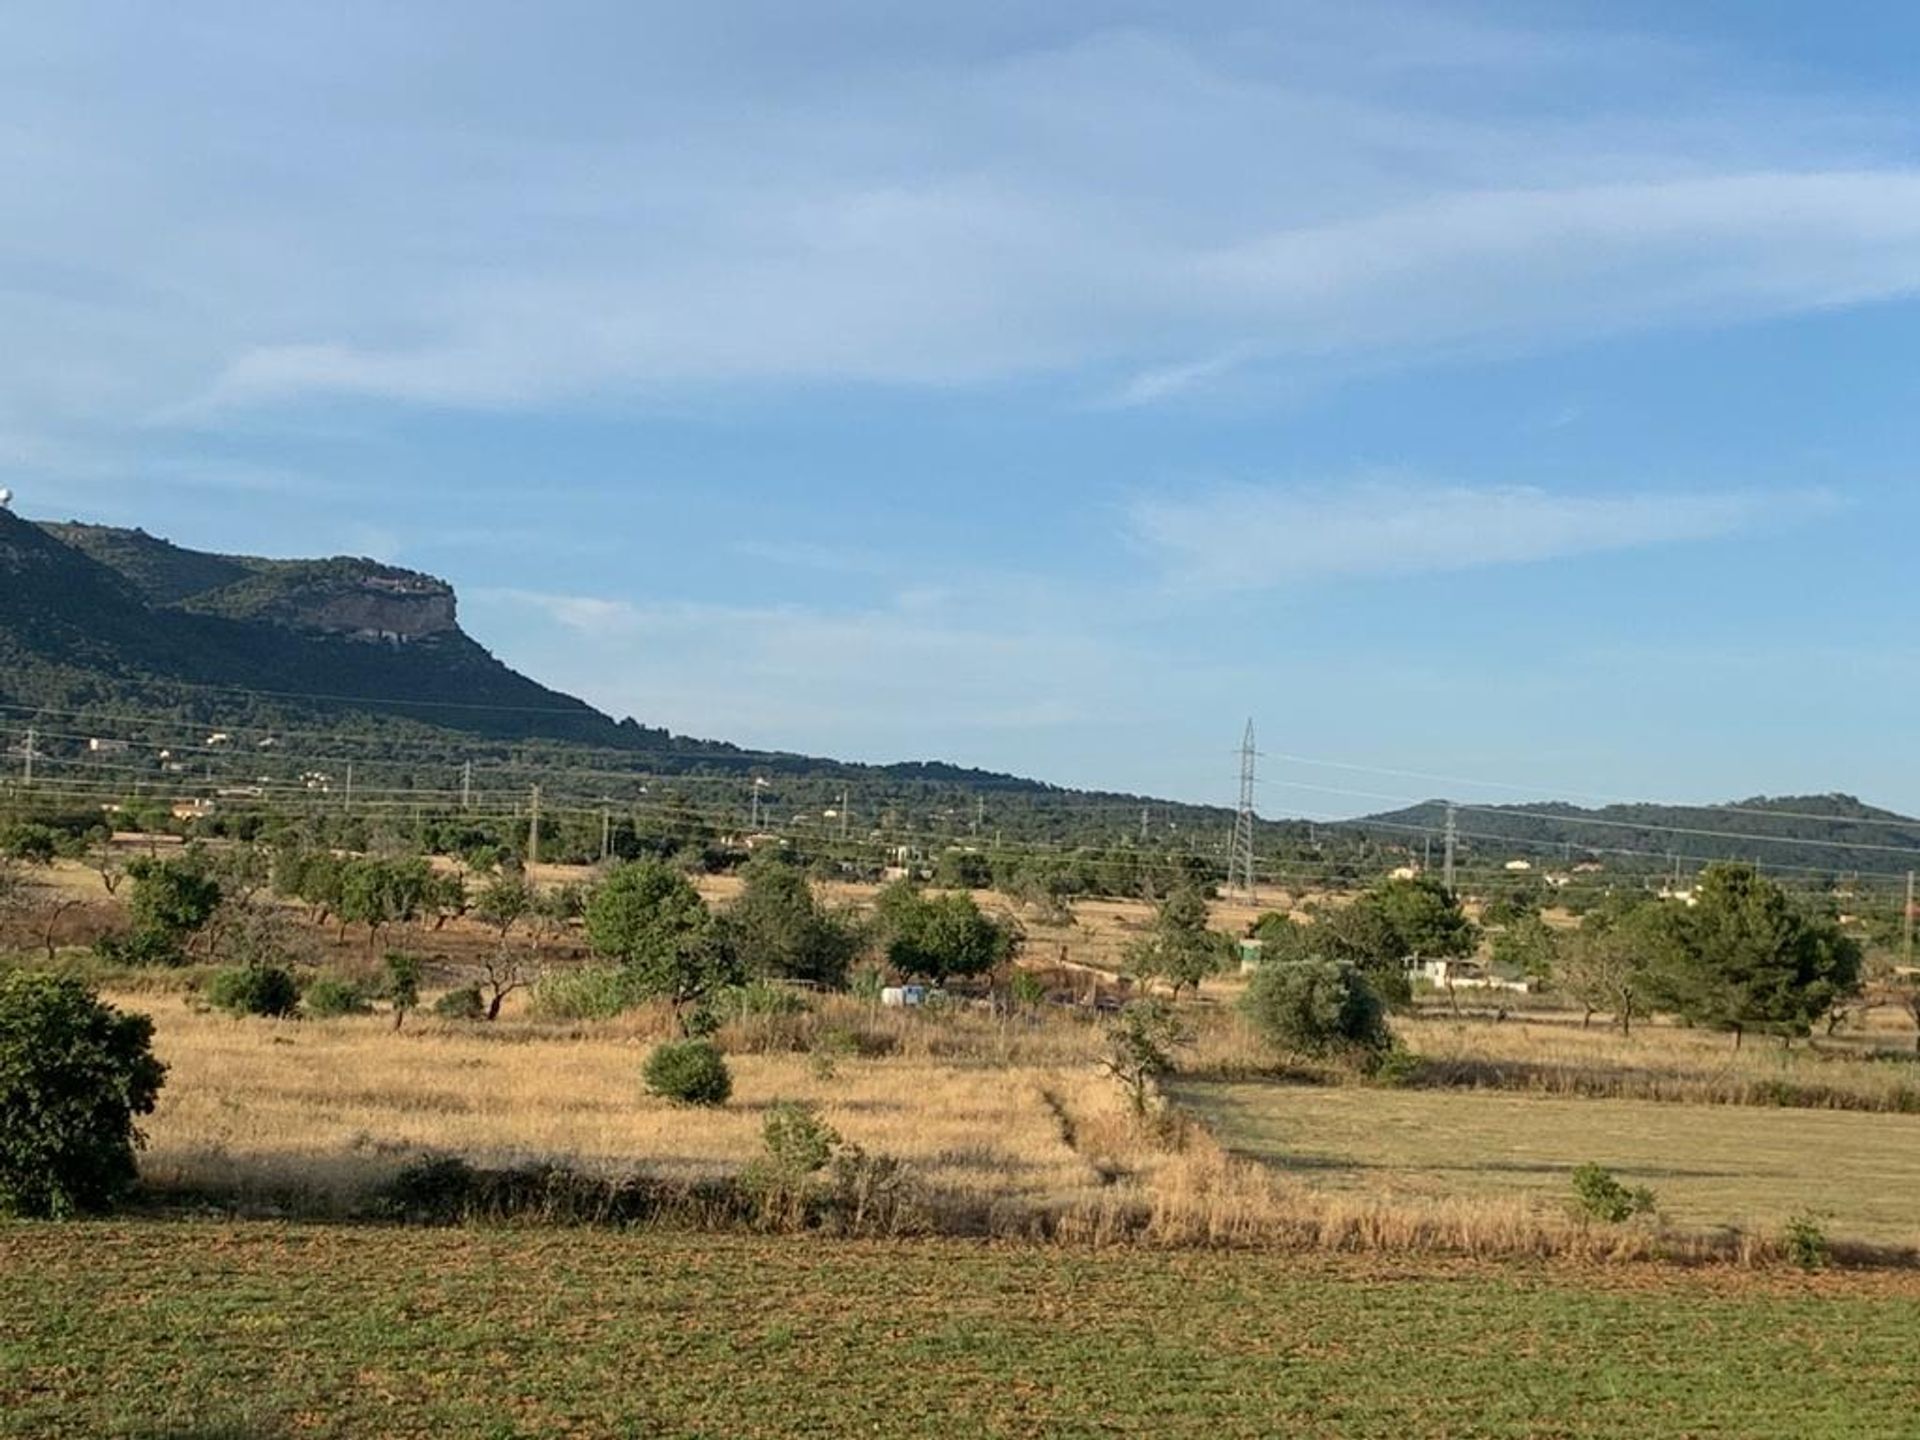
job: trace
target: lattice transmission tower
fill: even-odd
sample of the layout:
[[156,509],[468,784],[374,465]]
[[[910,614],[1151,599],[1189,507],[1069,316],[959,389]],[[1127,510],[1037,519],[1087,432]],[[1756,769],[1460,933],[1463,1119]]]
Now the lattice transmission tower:
[[1253,721],[1248,719],[1240,752],[1240,792],[1229,859],[1229,888],[1235,891],[1250,905],[1256,901],[1256,885],[1254,852],[1256,763],[1258,758]]

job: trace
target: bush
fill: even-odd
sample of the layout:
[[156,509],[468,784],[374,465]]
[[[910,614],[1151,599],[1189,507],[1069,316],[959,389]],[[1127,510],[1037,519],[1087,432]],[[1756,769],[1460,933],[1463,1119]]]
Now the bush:
[[440,996],[432,1006],[432,1013],[439,1018],[457,1020],[479,1020],[485,1018],[486,1006],[477,985],[467,985],[447,992]]
[[655,1049],[645,1063],[643,1075],[647,1092],[681,1105],[720,1106],[730,1097],[732,1086],[730,1072],[718,1048],[706,1040],[687,1040],[667,1043]]
[[1789,1261],[1805,1270],[1817,1270],[1825,1267],[1831,1259],[1831,1247],[1818,1217],[1810,1212],[1802,1211],[1789,1218],[1783,1233],[1783,1245]]
[[1345,961],[1308,959],[1264,963],[1256,972],[1241,1002],[1244,1015],[1265,1041],[1279,1049],[1306,1056],[1357,1059],[1370,1066],[1391,1049],[1392,1040],[1384,1003],[1357,967]]
[[187,957],[175,938],[166,932],[150,929],[139,929],[120,936],[104,936],[94,943],[94,952],[106,963],[131,967],[177,967],[184,964]]
[[710,1007],[722,1023],[737,1020],[765,1017],[782,1017],[805,1013],[809,1007],[803,996],[789,987],[758,980],[741,985],[724,987],[713,996]]
[[0,976],[0,1212],[47,1218],[110,1208],[135,1183],[134,1151],[142,1141],[132,1117],[152,1112],[166,1068],[151,1056],[152,1021],[100,1003],[91,988],[75,978],[16,972]]
[[537,1018],[555,1020],[610,1019],[645,1002],[650,996],[649,990],[629,970],[618,966],[592,966],[549,974],[533,988],[531,1000],[532,1012]]
[[1576,1168],[1572,1178],[1576,1204],[1581,1213],[1592,1219],[1614,1224],[1622,1223],[1636,1215],[1651,1213],[1655,1207],[1654,1193],[1646,1187],[1628,1188],[1607,1169],[1597,1164],[1589,1163]]
[[331,1018],[350,1015],[362,1015],[372,1013],[372,1004],[359,985],[337,977],[323,976],[312,981],[300,999],[307,1014],[316,1018]]
[[296,981],[290,972],[278,966],[263,965],[231,968],[216,972],[208,983],[207,998],[213,1006],[238,1016],[257,1016],[271,1018],[291,1018],[299,1011],[300,995]]

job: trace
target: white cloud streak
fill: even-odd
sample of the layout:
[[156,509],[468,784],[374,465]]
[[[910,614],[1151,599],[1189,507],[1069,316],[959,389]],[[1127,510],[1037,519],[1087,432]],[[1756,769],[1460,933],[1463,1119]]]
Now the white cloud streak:
[[1765,316],[1908,296],[1920,289],[1920,184],[1905,121],[1742,85],[1699,57],[1628,37],[1501,28],[1401,7],[1328,3],[1173,15],[1156,6],[982,7],[942,19],[848,5],[811,31],[772,6],[709,18],[680,8],[576,5],[567,24],[477,5],[453,49],[424,17],[364,10],[335,33],[298,8],[263,4],[217,27],[122,25],[94,45],[55,12],[21,22],[0,68],[0,397],[0,424],[147,415],[198,423],[324,399],[504,409],[668,399],[684,391],[829,384],[956,386],[1066,378],[1116,405],[1169,404],[1260,367],[1350,368],[1490,346],[1520,351],[1628,328]]
[[1476,487],[1372,481],[1335,488],[1241,486],[1219,489],[1192,498],[1140,500],[1129,514],[1134,539],[1162,563],[1170,585],[1186,589],[1259,590],[1339,578],[1399,576],[1535,563],[1559,558],[1723,538],[1759,524],[1817,513],[1837,503],[1827,494],[1681,493],[1567,494],[1529,487]]

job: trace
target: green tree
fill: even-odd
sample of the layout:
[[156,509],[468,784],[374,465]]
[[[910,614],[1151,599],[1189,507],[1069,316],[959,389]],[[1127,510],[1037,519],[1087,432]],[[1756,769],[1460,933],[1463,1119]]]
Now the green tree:
[[715,931],[713,917],[688,878],[662,862],[642,860],[617,866],[593,892],[585,909],[586,931],[594,952],[619,963],[629,974],[639,994],[668,1001],[684,1025],[683,1008],[704,999],[719,987],[738,980],[738,967]]
[[1389,880],[1369,892],[1399,937],[1405,961],[1471,956],[1478,943],[1478,931],[1445,886],[1427,875],[1414,878]]
[[1828,916],[1807,914],[1780,888],[1743,864],[1709,866],[1696,884],[1692,906],[1671,910],[1669,941],[1657,950],[1649,980],[1660,1005],[1690,1022],[1733,1032],[1737,1046],[1748,1028],[1785,1037],[1802,1036],[1839,1001],[1858,991],[1862,960],[1860,947]]
[[887,961],[898,973],[939,983],[989,973],[1015,955],[1019,937],[1013,924],[984,914],[969,893],[959,892],[928,896],[916,889],[894,886],[883,892],[879,918]]
[[1150,1106],[1155,1082],[1173,1069],[1173,1049],[1188,1039],[1173,1007],[1163,999],[1150,997],[1130,1001],[1106,1029],[1102,1067],[1121,1085],[1135,1118],[1145,1117]]
[[134,1117],[152,1112],[167,1068],[151,1055],[152,1022],[147,1016],[127,1014],[100,1002],[92,990],[76,978],[17,972],[0,976],[0,1212],[45,1218],[107,1209],[122,1197],[136,1180],[135,1150],[142,1141]]
[[1177,999],[1182,988],[1190,988],[1197,993],[1204,979],[1221,971],[1232,953],[1231,939],[1208,928],[1209,915],[1204,897],[1194,890],[1183,887],[1173,892],[1157,909],[1150,933],[1127,947],[1127,970],[1143,981],[1165,980]]
[[1280,962],[1263,960],[1242,998],[1242,1012],[1258,1034],[1277,1049],[1306,1056],[1342,1058],[1371,1066],[1393,1043],[1383,1002],[1358,968],[1344,961],[1320,959]]
[[1263,915],[1256,926],[1256,937],[1262,941],[1263,963],[1322,959],[1351,964],[1362,972],[1376,993],[1392,1006],[1410,1005],[1413,993],[1406,963],[1412,951],[1375,895],[1361,895],[1345,905],[1317,904],[1309,907],[1307,924],[1279,914]]
[[219,884],[183,859],[162,861],[142,857],[129,864],[128,873],[132,881],[128,908],[137,934],[176,950],[187,945],[207,926],[219,908],[223,896]]
[[420,1000],[420,985],[423,967],[418,957],[400,951],[388,951],[385,956],[385,979],[384,990],[393,1010],[395,1031],[401,1029],[407,1014],[418,1007]]
[[804,873],[780,860],[756,860],[746,867],[741,895],[717,918],[722,937],[746,974],[757,977],[800,980],[835,989],[844,988],[849,967],[859,952],[861,940],[853,926],[820,906]]

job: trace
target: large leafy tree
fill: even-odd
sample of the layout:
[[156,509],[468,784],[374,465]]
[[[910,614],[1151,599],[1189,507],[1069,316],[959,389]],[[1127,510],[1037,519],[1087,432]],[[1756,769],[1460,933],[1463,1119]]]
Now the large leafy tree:
[[645,860],[617,866],[595,890],[585,905],[586,932],[594,952],[623,966],[637,996],[668,1000],[677,1014],[738,977],[738,967],[714,926],[713,915],[686,876],[662,862]]
[[1738,1039],[1749,1029],[1786,1036],[1803,1035],[1839,1001],[1858,991],[1862,960],[1860,948],[1830,917],[1807,914],[1780,888],[1746,865],[1709,866],[1696,885],[1691,907],[1671,907],[1651,949],[1649,982],[1658,1004],[1690,1022],[1728,1030]]
[[762,859],[747,866],[742,894],[718,918],[722,938],[748,974],[769,978],[803,980],[831,988],[842,988],[861,942],[853,926],[820,905],[804,873],[787,863]]
[[1372,889],[1367,898],[1379,907],[1401,941],[1403,959],[1410,960],[1462,957],[1472,954],[1478,943],[1478,932],[1457,901],[1440,882],[1426,875],[1410,879],[1392,879]]
[[0,1212],[45,1217],[107,1209],[130,1188],[136,1177],[134,1151],[140,1140],[134,1117],[152,1112],[166,1069],[151,1053],[152,1022],[147,1016],[126,1014],[99,1001],[92,990],[76,978],[18,972],[0,976]]
[[952,893],[929,897],[915,888],[896,884],[883,891],[877,905],[877,920],[887,960],[900,973],[942,983],[950,979],[985,974],[1012,958],[1017,949],[1019,936],[1013,924],[984,914],[969,893]]

